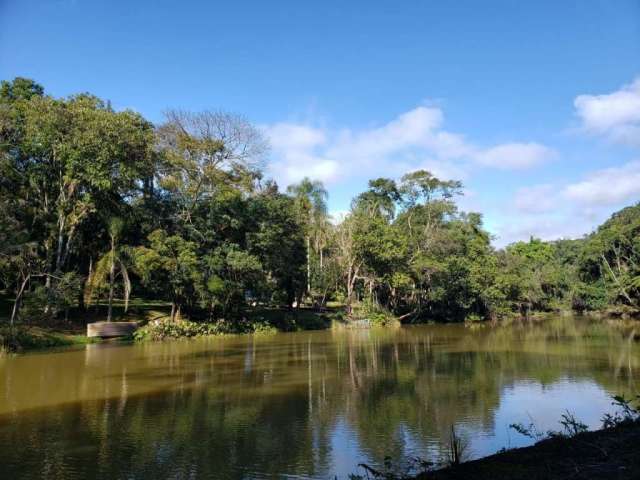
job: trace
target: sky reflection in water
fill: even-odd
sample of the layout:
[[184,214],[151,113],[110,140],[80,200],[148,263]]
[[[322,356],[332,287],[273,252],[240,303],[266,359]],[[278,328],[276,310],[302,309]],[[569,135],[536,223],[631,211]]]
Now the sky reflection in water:
[[540,323],[511,325],[506,327],[446,325],[340,332],[307,332],[259,337],[246,336],[125,346],[88,345],[86,349],[10,357],[0,360],[0,472],[4,478],[281,478],[284,474],[320,478],[346,477],[361,462],[379,464],[387,456],[402,458],[414,456],[436,460],[442,457],[452,424],[469,442],[469,455],[482,456],[505,447],[521,446],[531,442],[507,427],[512,422],[535,423],[540,430],[559,429],[560,415],[568,409],[591,427],[598,427],[603,413],[611,410],[610,394],[638,392],[635,381],[640,365],[640,346],[632,340],[632,326],[556,316]]

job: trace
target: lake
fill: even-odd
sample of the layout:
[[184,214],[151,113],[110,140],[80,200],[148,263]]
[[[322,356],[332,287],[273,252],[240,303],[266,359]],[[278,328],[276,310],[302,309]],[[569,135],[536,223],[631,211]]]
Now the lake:
[[532,443],[508,427],[513,422],[534,423],[539,430],[560,429],[559,418],[567,409],[592,428],[598,427],[603,413],[612,410],[610,395],[639,393],[640,343],[633,340],[640,327],[629,323],[559,316],[536,322],[517,322],[507,326],[426,325],[384,329],[303,332],[256,336],[239,336],[129,345],[95,344],[78,349],[0,357],[0,478],[138,479],[245,478],[344,478],[358,471],[357,463],[380,465],[386,456],[401,460],[416,457],[437,461],[444,456],[452,425],[466,442],[469,459],[502,449]]

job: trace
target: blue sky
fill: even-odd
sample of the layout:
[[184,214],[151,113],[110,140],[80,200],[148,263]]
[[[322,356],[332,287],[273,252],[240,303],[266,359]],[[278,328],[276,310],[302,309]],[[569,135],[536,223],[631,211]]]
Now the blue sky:
[[416,1],[228,2],[166,1],[0,0],[0,78],[31,76],[57,97],[86,90],[111,101],[116,108],[133,108],[157,123],[168,106],[196,110],[215,108],[241,113],[263,129],[272,142],[268,172],[283,186],[308,174],[325,182],[330,192],[330,209],[336,213],[347,209],[352,196],[365,188],[368,178],[380,176],[398,177],[416,168],[428,168],[441,176],[461,179],[467,188],[461,207],[481,212],[498,245],[535,235],[547,238],[584,235],[619,207],[640,201],[640,0],[596,1]]

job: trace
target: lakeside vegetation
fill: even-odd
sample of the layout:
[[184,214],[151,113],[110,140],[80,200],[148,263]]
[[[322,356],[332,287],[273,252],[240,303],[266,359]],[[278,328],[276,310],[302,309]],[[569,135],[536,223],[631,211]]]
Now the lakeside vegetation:
[[527,426],[514,424],[509,427],[536,441],[535,445],[513,449],[504,448],[497,453],[480,459],[465,461],[465,440],[457,435],[453,426],[445,457],[439,462],[416,459],[401,468],[388,459],[383,468],[377,469],[364,464],[359,466],[366,474],[351,474],[349,480],[439,480],[452,480],[473,478],[477,480],[558,479],[574,478],[581,479],[636,479],[640,471],[640,458],[637,453],[640,436],[640,410],[634,406],[634,402],[621,396],[613,396],[613,404],[620,409],[614,414],[604,414],[602,418],[602,428],[591,432],[589,428],[568,411],[559,420],[562,430],[539,432],[533,424]]
[[[167,313],[140,335],[150,338],[190,334],[192,327],[174,325],[187,318],[197,333],[228,333],[325,327],[333,316],[347,320],[364,317],[373,323],[441,321],[479,321],[561,310],[636,315],[640,306],[640,204],[619,211],[589,236],[576,240],[518,242],[499,250],[493,247],[480,213],[460,211],[456,203],[464,188],[459,181],[438,179],[428,171],[398,172],[398,179],[372,179],[367,190],[354,197],[349,213],[342,219],[332,219],[327,212],[327,191],[321,183],[306,178],[282,191],[274,181],[264,177],[269,147],[261,132],[241,116],[224,112],[168,110],[162,124],[154,125],[133,110],[115,111],[108,102],[86,93],[55,99],[33,80],[18,78],[0,84],[0,291],[4,301],[3,344],[22,326],[55,327],[67,321],[81,325],[99,309],[108,321],[130,314],[130,298],[166,305]],[[328,301],[342,307],[327,312]]]

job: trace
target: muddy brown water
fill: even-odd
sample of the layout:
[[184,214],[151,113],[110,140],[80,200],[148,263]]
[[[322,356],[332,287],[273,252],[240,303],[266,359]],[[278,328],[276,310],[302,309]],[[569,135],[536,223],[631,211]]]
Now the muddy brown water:
[[400,462],[415,457],[437,461],[445,455],[452,424],[465,441],[467,458],[486,455],[502,448],[526,445],[532,442],[509,428],[509,423],[534,423],[539,430],[560,429],[559,418],[567,409],[592,428],[599,427],[602,414],[612,410],[610,394],[639,394],[640,344],[633,339],[640,327],[613,321],[599,321],[562,316],[535,322],[496,326],[438,325],[366,330],[283,333],[266,336],[242,336],[128,345],[93,344],[80,349],[0,357],[0,478],[128,479],[257,478],[344,478],[358,470],[358,462],[379,466],[387,455]]

